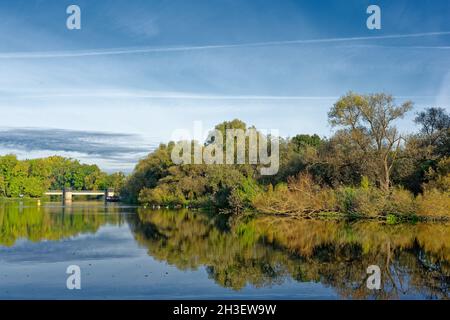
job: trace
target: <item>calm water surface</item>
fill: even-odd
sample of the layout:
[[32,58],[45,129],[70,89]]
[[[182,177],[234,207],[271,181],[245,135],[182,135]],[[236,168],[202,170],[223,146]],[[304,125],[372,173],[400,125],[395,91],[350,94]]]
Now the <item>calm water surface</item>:
[[[421,223],[390,226],[370,221],[348,222],[303,220],[267,217],[228,219],[195,211],[156,211],[99,202],[77,202],[64,206],[57,202],[42,203],[39,207],[35,202],[0,201],[0,299],[28,298],[40,299],[242,299],[448,299],[450,278],[450,224]],[[374,264],[380,266],[382,273],[382,289],[373,291],[366,288],[366,267]],[[67,290],[66,285],[66,268],[73,264],[81,266],[81,290]]]

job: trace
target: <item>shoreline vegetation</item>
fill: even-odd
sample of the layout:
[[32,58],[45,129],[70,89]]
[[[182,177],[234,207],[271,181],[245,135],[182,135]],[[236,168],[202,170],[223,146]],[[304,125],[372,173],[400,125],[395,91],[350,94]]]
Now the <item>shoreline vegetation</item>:
[[[450,116],[443,108],[429,108],[415,114],[414,121],[419,131],[406,135],[401,135],[395,124],[412,110],[412,101],[397,105],[391,95],[383,94],[360,95],[350,92],[338,100],[331,108],[328,114],[329,123],[336,129],[332,137],[324,138],[314,135],[300,134],[290,138],[280,138],[280,168],[277,174],[272,176],[262,176],[258,174],[258,165],[173,165],[170,156],[175,143],[162,144],[146,158],[140,161],[132,174],[127,180],[121,194],[128,201],[156,208],[171,207],[207,208],[217,212],[236,214],[251,211],[267,214],[310,218],[335,214],[350,218],[384,219],[389,223],[418,220],[445,220],[450,218]],[[224,133],[226,129],[247,129],[247,124],[237,119],[219,124],[214,128]]]
[[[414,121],[418,128],[417,132],[402,136],[395,124],[412,110],[413,103],[408,101],[400,105],[396,104],[392,96],[383,93],[364,95],[349,92],[338,100],[331,108],[328,114],[329,123],[336,129],[331,137],[303,134],[287,138],[279,138],[279,172],[271,176],[260,176],[259,171],[260,165],[241,164],[229,165],[222,164],[216,165],[197,164],[177,165],[171,160],[171,154],[176,142],[162,144],[137,164],[132,174],[127,177],[123,173],[106,174],[96,166],[81,164],[77,161],[60,157],[19,161],[14,155],[0,156],[0,197],[41,197],[45,190],[69,187],[75,190],[96,190],[112,188],[119,192],[123,201],[152,208],[178,208],[203,209],[223,214],[236,215],[250,212],[254,214],[306,218],[382,219],[390,224],[417,220],[441,221],[450,219],[450,116],[445,109],[434,107],[416,113]],[[250,129],[244,122],[237,119],[218,124],[215,128],[223,133],[228,129]],[[212,142],[204,141],[203,148]]]

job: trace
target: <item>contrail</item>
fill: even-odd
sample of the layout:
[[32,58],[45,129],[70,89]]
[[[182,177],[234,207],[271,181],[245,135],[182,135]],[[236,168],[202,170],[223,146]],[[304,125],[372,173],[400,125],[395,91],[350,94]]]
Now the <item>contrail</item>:
[[370,44],[352,44],[354,45],[349,45],[341,46],[339,47],[346,48],[382,48],[403,49],[429,49],[442,50],[446,50],[450,49],[450,46],[419,46],[415,45],[409,46],[411,45],[399,46],[386,45]]
[[59,98],[104,98],[114,99],[118,98],[133,99],[172,99],[195,100],[334,100],[338,98],[338,96],[294,96],[266,95],[225,95],[203,94],[177,93],[159,93],[147,92],[143,93],[137,92],[126,93],[120,92],[83,92],[77,93],[63,92],[61,93],[26,94],[20,94],[16,96],[0,96],[0,100],[8,100],[12,98],[17,99],[36,99]]
[[[0,95],[0,100],[19,99],[37,99],[60,98],[90,98],[113,99],[121,98],[130,99],[167,99],[200,100],[293,100],[305,100],[309,101],[316,100],[337,100],[339,96],[326,95],[322,96],[276,95],[226,95],[202,94],[179,92],[138,92],[102,91],[98,92],[94,91],[87,91],[83,92],[59,92],[35,94],[20,93],[14,96]],[[393,96],[399,99],[425,99],[436,98],[436,95],[411,95],[407,96],[403,95]]]
[[353,41],[374,40],[410,38],[450,35],[450,31],[443,31],[441,32],[432,32],[408,34],[399,34],[376,36],[350,37],[297,40],[274,41],[233,44],[205,45],[197,46],[184,46],[162,47],[129,47],[70,51],[58,51],[36,52],[20,52],[0,53],[0,59],[28,59],[51,58],[58,58],[81,57],[93,56],[116,55],[146,53],[171,52],[192,51],[236,48],[274,46],[285,45],[333,43]]

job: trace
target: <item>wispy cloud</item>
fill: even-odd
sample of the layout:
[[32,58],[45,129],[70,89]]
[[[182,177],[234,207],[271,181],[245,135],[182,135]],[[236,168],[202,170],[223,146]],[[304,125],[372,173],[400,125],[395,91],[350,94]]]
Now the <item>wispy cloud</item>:
[[443,31],[439,32],[433,32],[402,34],[397,34],[377,36],[345,37],[325,38],[315,39],[292,40],[257,42],[229,44],[207,45],[192,46],[152,47],[145,46],[139,47],[133,47],[111,48],[104,49],[82,50],[53,51],[39,52],[16,52],[0,53],[0,59],[28,59],[59,58],[81,57],[92,56],[117,55],[129,54],[148,53],[166,52],[189,51],[236,48],[251,47],[261,47],[287,45],[318,44],[349,42],[371,40],[403,39],[408,38],[415,38],[450,35],[450,31]]
[[[332,101],[337,100],[340,96],[332,95],[319,95],[315,96],[301,95],[232,95],[206,94],[186,92],[171,92],[136,90],[82,90],[58,91],[54,90],[41,92],[34,90],[4,90],[0,90],[3,94],[0,98],[0,100],[7,100],[12,97],[22,99],[76,98],[90,98],[113,99],[121,98],[130,99],[141,99],[196,100],[248,100],[253,101],[264,100],[306,100],[304,101],[319,100]],[[425,99],[436,98],[436,95],[399,95],[394,98],[403,99]]]

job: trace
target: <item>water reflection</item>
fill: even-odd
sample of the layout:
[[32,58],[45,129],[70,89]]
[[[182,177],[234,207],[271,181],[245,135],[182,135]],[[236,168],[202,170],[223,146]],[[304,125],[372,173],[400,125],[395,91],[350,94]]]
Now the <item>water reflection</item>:
[[[147,248],[150,255],[181,268],[195,268],[206,264],[209,276],[222,286],[233,288],[237,290],[249,283],[257,287],[281,283],[289,277],[301,282],[320,282],[337,290],[342,297],[355,299],[368,298],[394,299],[407,295],[441,299],[449,297],[450,265],[450,225],[420,223],[416,225],[401,225],[391,226],[372,221],[362,221],[354,223],[331,221],[287,219],[268,217],[231,221],[229,228],[219,228],[224,225],[220,218],[211,218],[204,214],[186,211],[177,213],[139,210],[138,216],[132,224],[136,240]],[[382,269],[384,277],[381,291],[368,290],[366,286],[366,267],[375,263]]]
[[[0,246],[13,247],[18,240],[23,238],[33,241],[51,240],[56,241],[86,233],[95,233],[104,225],[128,225],[137,244],[145,249],[149,256],[183,270],[196,270],[205,267],[207,275],[214,283],[226,288],[240,290],[249,285],[258,288],[282,285],[290,278],[299,283],[316,282],[331,288],[344,298],[360,299],[432,298],[449,299],[450,267],[450,224],[419,223],[415,225],[405,224],[392,226],[373,221],[345,222],[262,217],[233,219],[194,211],[158,211],[110,206],[86,204],[78,204],[62,208],[58,205],[47,204],[43,206],[23,203],[0,203]],[[382,270],[382,290],[367,290],[366,285],[366,267],[373,264],[379,265]]]
[[125,222],[124,215],[120,214],[122,210],[118,207],[112,206],[106,208],[98,203],[87,203],[80,202],[75,205],[63,207],[58,203],[51,203],[41,206],[34,202],[14,202],[0,202],[0,245],[5,246],[12,246],[20,239],[25,239],[36,242],[46,240],[58,240],[84,233],[95,233],[101,225],[110,224],[120,225]]

